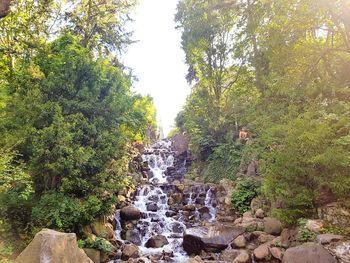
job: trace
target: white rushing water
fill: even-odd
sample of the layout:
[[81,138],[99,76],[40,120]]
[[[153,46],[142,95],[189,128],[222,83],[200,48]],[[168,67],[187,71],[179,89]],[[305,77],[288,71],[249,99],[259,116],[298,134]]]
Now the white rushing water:
[[[149,180],[150,184],[141,186],[135,198],[134,205],[137,208],[142,212],[145,218],[139,220],[137,227],[141,234],[141,242],[140,251],[143,256],[155,254],[160,254],[164,251],[173,253],[173,258],[174,262],[184,262],[188,257],[182,248],[182,237],[186,227],[184,223],[171,217],[168,217],[167,214],[170,210],[168,203],[168,195],[162,190],[161,186],[167,184],[167,178],[165,174],[168,167],[172,167],[174,164],[174,156],[171,151],[171,141],[159,141],[149,149],[147,149],[147,154],[143,155],[143,160],[147,161],[151,172],[153,176]],[[160,234],[166,237],[169,243],[161,248],[146,248],[145,244],[152,236]]]
[[[196,186],[195,190],[191,189],[186,199],[177,204],[171,206],[169,206],[169,197],[170,193],[175,186],[171,183],[174,179],[167,169],[175,172],[176,176],[182,181],[186,168],[186,157],[183,163],[179,164],[180,160],[176,159],[174,154],[171,149],[171,142],[163,140],[158,142],[151,147],[146,149],[142,157],[143,161],[147,163],[150,170],[148,174],[148,184],[140,185],[138,188],[132,205],[140,210],[142,215],[134,230],[140,238],[137,242],[139,243],[140,256],[144,257],[158,255],[171,255],[171,262],[186,262],[188,256],[182,247],[183,235],[186,230],[186,224],[192,226],[194,222],[211,222],[215,219],[216,211],[215,207],[216,197],[211,188],[202,185]],[[147,248],[146,244],[148,240],[157,235],[164,235],[169,243],[160,248]],[[191,205],[195,207],[195,210],[191,212],[194,217],[189,221],[189,217],[184,216],[182,209],[182,205]],[[118,210],[116,216],[117,222],[118,220],[116,233],[119,239],[122,231],[119,220],[120,218]],[[197,210],[200,205],[205,210],[204,215]],[[163,262],[161,260],[156,262]],[[181,195],[185,193],[181,192]]]

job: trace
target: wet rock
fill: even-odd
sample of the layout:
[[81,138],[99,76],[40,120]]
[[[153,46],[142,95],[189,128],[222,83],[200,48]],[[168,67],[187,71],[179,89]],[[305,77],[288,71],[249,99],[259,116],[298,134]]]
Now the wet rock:
[[329,251],[339,259],[341,263],[349,263],[350,261],[350,241],[345,241],[347,242],[341,242],[334,244],[333,244],[330,246],[328,246]]
[[268,257],[270,254],[269,246],[266,244],[262,244],[264,245],[261,245],[255,249],[254,250],[254,257],[259,260],[262,260]]
[[240,255],[241,252],[238,250],[233,249],[231,250],[226,250],[221,253],[219,258],[221,261],[230,262],[231,262]]
[[63,233],[48,229],[44,229],[37,233],[34,238],[31,242],[25,249],[17,258],[15,262],[18,263],[33,263],[42,262],[43,255],[45,255],[50,259],[50,263],[74,262],[89,263],[93,263],[93,261],[85,254],[84,250],[80,249],[77,244],[76,235],[73,233]]
[[150,203],[147,203],[146,205],[147,211],[156,212],[157,212],[158,208],[158,207],[157,203],[153,203],[154,202]]
[[233,263],[246,263],[250,262],[250,257],[247,251],[243,250],[242,250],[240,254],[233,260]]
[[175,193],[171,195],[171,197],[174,201],[174,202],[178,204],[178,203],[182,203],[182,201],[183,195],[180,193]]
[[282,254],[281,250],[277,247],[272,247],[268,249],[271,251],[270,252],[273,257],[277,259],[282,260],[283,255]]
[[321,235],[317,235],[316,240],[318,243],[323,245],[328,244],[342,240],[344,237],[340,235],[328,234],[319,234]]
[[141,214],[140,210],[134,207],[125,207],[120,210],[120,215],[121,219],[126,221],[135,220],[139,220],[141,216]]
[[233,240],[232,245],[235,247],[239,248],[243,248],[245,247],[247,243],[245,237],[242,235],[239,236]]
[[123,247],[121,259],[123,260],[127,260],[131,258],[135,258],[139,257],[139,249],[136,245],[130,244],[128,244]]
[[264,219],[264,231],[269,234],[275,235],[279,235],[281,233],[282,229],[282,225],[280,221],[274,218],[270,218],[268,217]]
[[298,262],[317,263],[337,263],[337,260],[333,257],[332,257],[330,253],[320,245],[312,243],[305,243],[303,245],[287,249],[285,253],[283,258],[282,263],[294,263]]
[[310,219],[306,221],[305,227],[311,231],[315,232],[319,232],[323,229],[324,225],[324,224],[322,220],[310,220]]
[[186,261],[186,263],[200,263],[204,262],[201,258],[200,256],[196,256],[193,258],[191,258]]
[[134,244],[138,246],[142,245],[141,244],[141,240],[139,231],[136,229],[132,230],[127,230],[125,236],[125,240],[129,241]]
[[176,222],[172,224],[172,232],[175,233],[183,233],[185,229],[183,225],[181,223],[177,222]]
[[178,214],[174,211],[170,210],[166,212],[166,216],[168,217],[172,217],[177,215]]
[[228,247],[229,244],[238,236],[244,233],[244,229],[239,227],[214,227],[206,228],[202,227],[193,228],[187,229],[184,235],[183,241],[183,245],[184,249],[189,255],[194,254],[199,255],[203,250],[207,252],[212,252],[216,253],[221,251]]
[[169,243],[166,237],[162,235],[157,235],[152,237],[146,242],[145,246],[148,248],[160,248],[164,246],[165,245],[169,244]]
[[183,209],[185,211],[195,211],[196,207],[195,209],[195,205],[192,204],[188,204],[184,206]]
[[263,219],[264,217],[264,211],[263,210],[259,208],[259,209],[256,210],[255,215],[258,219],[259,218]]

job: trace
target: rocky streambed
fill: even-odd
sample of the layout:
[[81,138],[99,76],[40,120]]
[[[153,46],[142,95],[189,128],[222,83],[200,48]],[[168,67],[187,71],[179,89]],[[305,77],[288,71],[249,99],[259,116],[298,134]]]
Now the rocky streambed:
[[312,263],[335,262],[350,262],[349,257],[350,253],[348,245],[342,236],[330,234],[319,234],[314,243],[304,243],[297,240],[297,230],[284,229],[279,221],[273,218],[265,217],[264,205],[258,200],[254,200],[251,211],[246,213],[241,217],[236,216],[232,208],[230,197],[233,189],[232,182],[223,180],[219,185],[211,185],[185,180],[184,176],[189,160],[186,151],[177,151],[170,141],[159,141],[149,149],[144,149],[142,157],[142,171],[143,175],[135,192],[128,202],[122,203],[117,213],[118,225],[118,237],[123,243],[117,258],[112,262],[233,262],[237,263],[254,262]]
[[[306,220],[304,228],[315,237],[309,242],[301,241],[299,228],[287,229],[282,226],[281,222],[274,218],[267,217],[268,209],[265,202],[259,198],[253,199],[250,211],[238,217],[234,212],[231,202],[231,195],[234,190],[233,182],[224,179],[217,186],[183,179],[190,161],[187,151],[187,147],[166,141],[160,141],[149,148],[141,149],[142,155],[136,155],[131,170],[136,172],[130,175],[138,186],[123,189],[118,197],[119,200],[115,214],[101,219],[83,229],[84,236],[92,240],[97,240],[101,236],[105,241],[104,246],[110,248],[106,251],[85,247],[83,251],[78,248],[75,234],[62,233],[45,229],[38,233],[33,240],[17,259],[17,263],[42,262],[60,263],[65,262],[107,263],[128,262],[132,263],[171,262],[198,263],[202,262],[253,263],[258,262],[281,263],[350,263],[350,242],[346,237],[325,231],[322,220]],[[348,215],[342,211],[342,219]],[[45,261],[47,257],[50,261]]]

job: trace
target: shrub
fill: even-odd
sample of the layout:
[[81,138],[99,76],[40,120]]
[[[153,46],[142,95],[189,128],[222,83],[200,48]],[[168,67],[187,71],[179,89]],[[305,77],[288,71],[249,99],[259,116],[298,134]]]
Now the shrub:
[[298,220],[298,227],[299,227],[297,235],[297,240],[301,242],[307,242],[312,241],[315,239],[316,235],[314,232],[306,228],[306,220],[302,218]]
[[115,202],[115,198],[112,198],[103,202],[95,196],[90,196],[85,200],[81,200],[77,198],[66,196],[61,193],[53,192],[42,196],[38,204],[32,209],[32,221],[35,226],[47,227],[68,232],[78,232],[80,226],[87,225],[91,223],[97,218],[106,213],[111,208],[111,204]]
[[230,144],[223,144],[215,148],[214,152],[210,156],[207,161],[207,165],[205,166],[203,174],[206,181],[214,183],[219,181],[224,178],[227,178],[233,180],[237,174],[241,161],[241,157],[242,145],[240,144],[228,143]]
[[257,196],[258,194],[258,186],[257,182],[250,178],[247,177],[242,180],[237,182],[236,189],[236,190],[232,195],[232,203],[236,210],[239,214],[242,214],[250,209],[250,204],[253,198]]

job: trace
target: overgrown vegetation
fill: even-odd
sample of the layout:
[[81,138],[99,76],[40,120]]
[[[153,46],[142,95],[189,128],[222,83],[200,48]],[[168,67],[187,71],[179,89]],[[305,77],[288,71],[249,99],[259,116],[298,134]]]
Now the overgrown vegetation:
[[[101,216],[110,213],[116,201],[116,194],[131,183],[126,174],[128,167],[130,149],[134,142],[147,141],[149,132],[155,129],[155,109],[151,98],[139,96],[131,91],[133,77],[119,60],[119,56],[130,41],[130,33],[126,31],[125,24],[129,19],[128,14],[135,1],[103,1],[97,5],[90,0],[68,1],[64,4],[58,1],[13,0],[11,12],[4,18],[0,19],[0,168],[0,216],[7,228],[1,234],[2,239],[8,234],[26,239],[45,227],[63,231],[79,233],[82,226],[89,224]],[[104,245],[97,242],[94,247],[103,249]]]
[[[251,0],[247,1],[208,1],[180,0],[175,19],[182,34],[182,46],[185,52],[188,69],[187,79],[194,86],[177,123],[178,128],[187,132],[195,161],[201,167],[199,175],[211,182],[226,178],[234,178],[239,163],[243,164],[237,172],[244,172],[244,167],[253,160],[259,160],[262,182],[262,191],[271,203],[279,204],[273,213],[289,224],[295,223],[298,218],[308,216],[318,204],[324,190],[339,199],[347,198],[350,187],[349,165],[350,129],[348,120],[350,111],[349,74],[350,63],[349,4],[345,1],[312,0],[302,1]],[[245,128],[248,133],[249,141],[241,140],[244,145],[240,151],[232,146],[236,144],[239,131]]]
[[238,213],[242,214],[246,212],[250,209],[250,206],[252,199],[258,195],[258,183],[252,179],[248,177],[245,178],[237,182],[235,189],[235,190],[232,194],[232,203],[235,209]]

